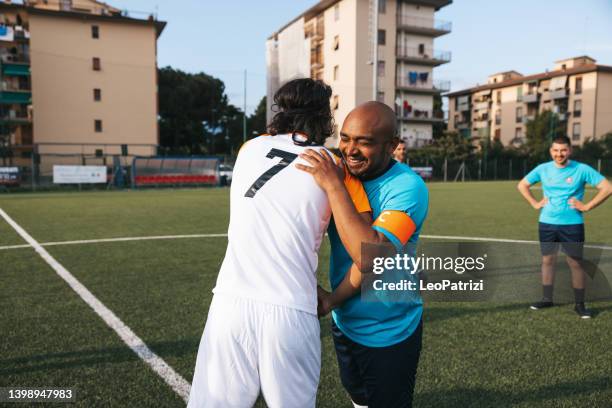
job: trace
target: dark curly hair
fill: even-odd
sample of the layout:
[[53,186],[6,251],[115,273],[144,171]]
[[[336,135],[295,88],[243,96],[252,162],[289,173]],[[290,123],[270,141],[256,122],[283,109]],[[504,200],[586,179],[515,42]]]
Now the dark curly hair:
[[310,145],[322,145],[327,137],[334,133],[334,121],[330,106],[330,100],[332,93],[332,89],[322,81],[308,78],[300,78],[285,83],[274,95],[272,107],[278,109],[268,127],[268,131],[271,135],[282,134],[294,134],[298,132],[305,134],[308,139],[304,142],[299,142],[294,138],[295,143]]

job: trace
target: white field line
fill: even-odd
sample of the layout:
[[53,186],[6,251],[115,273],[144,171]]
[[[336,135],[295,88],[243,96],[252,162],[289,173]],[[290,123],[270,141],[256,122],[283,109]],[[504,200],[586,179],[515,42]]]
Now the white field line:
[[191,385],[161,358],[149,349],[145,343],[124,323],[109,309],[100,301],[65,268],[58,262],[30,235],[0,208],[0,215],[43,259],[46,263],[52,267],[55,271],[105,322],[108,326],[114,330],[124,342],[170,386],[184,401],[188,401]]
[[[153,236],[127,237],[87,240],[67,241],[40,243],[41,246],[57,246],[66,245],[89,244],[107,242],[142,241],[151,240],[181,239],[198,238],[220,238],[227,237],[227,234],[220,233],[218,234],[202,234],[180,235]],[[420,238],[429,239],[455,240],[458,241],[474,241],[491,242],[510,243],[539,244],[539,241],[510,239],[483,237],[454,236],[432,235],[421,235]],[[0,246],[0,250],[4,250],[24,248],[29,248],[31,245],[12,245],[10,246]],[[584,245],[585,248],[608,250],[612,250],[612,246],[594,245]]]
[[[210,238],[227,237],[227,234],[193,234],[189,235],[178,235],[156,236],[126,237],[99,239],[86,240],[64,241],[40,243],[40,245],[44,247],[49,246],[76,245],[81,244],[88,244],[110,242],[140,241],[153,240],[179,239],[200,238]],[[9,246],[0,246],[0,250],[16,249],[23,248],[29,248],[31,245],[11,245]]]

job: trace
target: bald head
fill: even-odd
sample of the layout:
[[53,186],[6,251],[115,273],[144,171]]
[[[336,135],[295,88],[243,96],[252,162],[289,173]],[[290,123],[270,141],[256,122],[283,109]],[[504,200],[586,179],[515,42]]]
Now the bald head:
[[369,133],[377,138],[381,138],[385,140],[389,140],[397,135],[397,121],[395,112],[388,106],[380,102],[374,101],[369,101],[358,106],[350,112],[345,120],[345,124],[350,124],[354,121],[361,129],[369,129]]
[[360,105],[350,112],[343,124],[340,134],[339,148],[351,173],[364,180],[372,179],[385,172],[391,163],[393,152],[398,142],[396,120],[396,116],[393,110],[383,103],[371,101]]

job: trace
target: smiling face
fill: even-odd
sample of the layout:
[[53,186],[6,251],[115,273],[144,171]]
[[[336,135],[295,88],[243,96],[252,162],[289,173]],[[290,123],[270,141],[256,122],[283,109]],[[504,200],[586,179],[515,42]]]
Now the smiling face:
[[395,132],[395,115],[392,110],[385,105],[375,102],[369,102],[358,107],[349,114],[344,122],[340,135],[339,149],[351,174],[361,179],[365,180],[374,178],[381,174],[387,169],[398,142]]
[[572,152],[570,145],[563,143],[558,143],[554,142],[550,149],[550,154],[553,160],[557,166],[563,167],[567,164]]

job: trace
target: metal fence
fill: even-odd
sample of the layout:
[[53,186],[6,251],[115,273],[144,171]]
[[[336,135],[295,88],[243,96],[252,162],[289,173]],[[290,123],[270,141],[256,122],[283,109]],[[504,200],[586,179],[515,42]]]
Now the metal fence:
[[[496,158],[492,159],[477,159],[463,160],[441,159],[412,159],[408,160],[408,164],[412,167],[431,167],[432,171],[432,175],[431,180],[438,181],[477,181],[510,180],[520,180],[530,171],[537,166],[540,162],[526,158]],[[612,177],[612,159],[592,159],[579,161],[589,165],[607,177]]]

